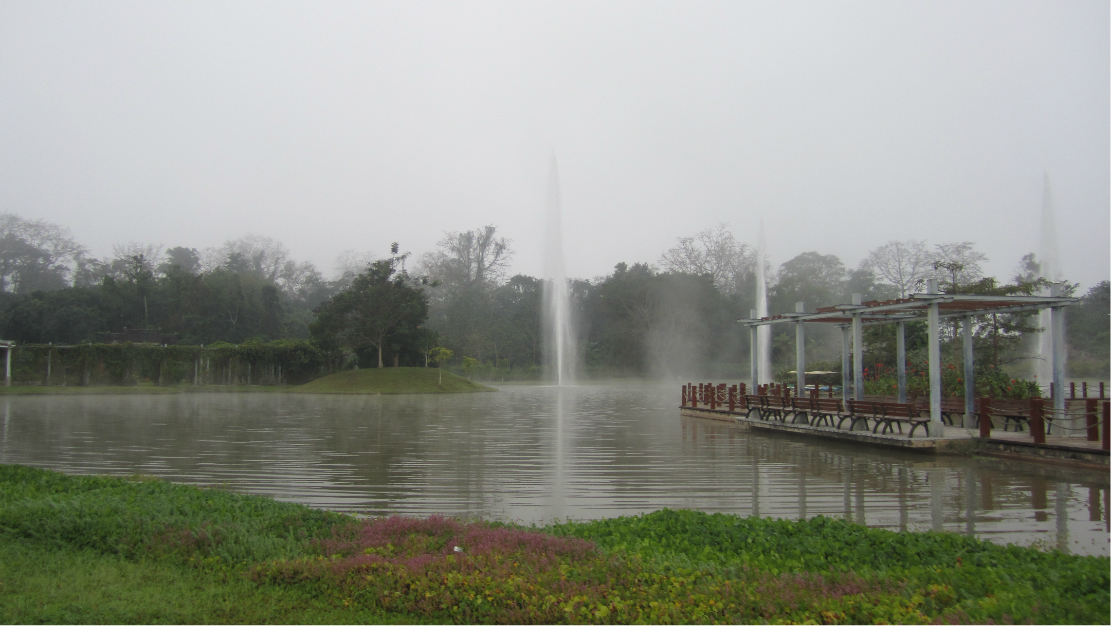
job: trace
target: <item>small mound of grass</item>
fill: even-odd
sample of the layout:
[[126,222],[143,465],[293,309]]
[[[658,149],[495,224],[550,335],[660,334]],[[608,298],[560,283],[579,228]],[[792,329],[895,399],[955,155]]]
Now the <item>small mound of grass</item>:
[[400,394],[433,393],[462,393],[488,391],[494,391],[494,389],[471,381],[446,371],[442,371],[442,383],[440,377],[441,372],[434,368],[381,368],[353,370],[341,372],[324,377],[294,388],[290,391],[305,393]]

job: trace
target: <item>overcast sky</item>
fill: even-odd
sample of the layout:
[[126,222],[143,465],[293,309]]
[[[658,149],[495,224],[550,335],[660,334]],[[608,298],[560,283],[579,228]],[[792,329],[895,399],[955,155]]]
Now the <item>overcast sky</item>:
[[677,239],[726,221],[740,240],[756,243],[756,223],[763,216],[773,266],[807,250],[836,254],[854,268],[869,250],[892,239],[971,240],[989,257],[988,273],[1009,279],[1022,254],[1037,251],[1044,176],[1051,179],[1066,277],[1087,287],[1111,275],[1108,2],[566,2],[134,2],[0,2],[0,210],[63,224],[97,256],[109,255],[113,244],[129,241],[203,248],[251,233],[274,238],[330,275],[334,259],[345,248],[387,254],[391,240],[417,254],[432,249],[443,232],[493,224],[514,243],[516,272],[541,273],[544,187],[551,153],[559,158],[569,275],[587,278],[609,273],[616,262],[656,261]]

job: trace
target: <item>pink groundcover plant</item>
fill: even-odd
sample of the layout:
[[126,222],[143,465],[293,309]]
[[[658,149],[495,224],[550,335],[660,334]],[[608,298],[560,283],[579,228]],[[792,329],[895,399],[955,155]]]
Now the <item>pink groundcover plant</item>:
[[740,579],[719,577],[710,572],[647,567],[640,559],[620,552],[603,555],[591,541],[481,522],[469,523],[438,516],[420,519],[396,516],[354,523],[338,528],[333,537],[316,543],[316,557],[289,561],[277,561],[254,567],[249,574],[256,581],[273,584],[319,584],[340,597],[345,605],[366,605],[453,622],[476,623],[718,623],[774,619],[825,623],[885,620],[908,623],[929,621],[916,604],[900,597],[898,589],[886,589],[855,575],[770,574],[748,571]]

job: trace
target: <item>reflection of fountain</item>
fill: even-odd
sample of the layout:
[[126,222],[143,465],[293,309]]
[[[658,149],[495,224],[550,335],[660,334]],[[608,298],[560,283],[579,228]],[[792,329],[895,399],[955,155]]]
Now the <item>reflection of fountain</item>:
[[[756,312],[758,318],[768,317],[767,287],[765,264],[765,249],[766,249],[763,218],[759,224],[756,266]],[[771,325],[760,325],[757,329],[757,348],[758,384],[764,384],[772,382],[772,375],[770,359],[770,343]]]
[[[1057,232],[1049,179],[1047,173],[1044,180],[1043,201],[1041,221],[1039,260],[1039,276],[1051,282],[1058,282],[1063,280],[1059,260]],[[1039,383],[1046,387],[1053,379],[1053,351],[1050,327],[1051,313],[1049,309],[1043,309],[1039,314],[1039,326],[1044,329],[1039,336],[1038,359],[1036,363],[1036,372]],[[1043,290],[1042,295],[1050,295],[1048,287]]]
[[547,217],[547,227],[544,264],[544,304],[543,308],[545,343],[545,359],[553,371],[556,383],[561,386],[572,383],[576,360],[570,298],[567,283],[562,235],[561,210],[558,170],[556,160],[553,153],[549,177],[546,203]]

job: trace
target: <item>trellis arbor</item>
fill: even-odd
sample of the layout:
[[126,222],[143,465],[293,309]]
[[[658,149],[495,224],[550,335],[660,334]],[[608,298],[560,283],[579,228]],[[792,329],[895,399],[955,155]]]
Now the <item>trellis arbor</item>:
[[874,324],[896,324],[898,393],[900,403],[906,403],[906,373],[905,326],[907,322],[926,320],[928,327],[928,351],[930,391],[930,421],[928,427],[930,436],[943,436],[943,427],[941,398],[940,325],[943,318],[961,321],[964,360],[965,428],[975,427],[975,399],[972,330],[974,316],[993,313],[1008,314],[1050,309],[1050,323],[1047,331],[1051,337],[1053,382],[1057,391],[1053,396],[1054,410],[1062,414],[1065,409],[1065,395],[1063,391],[1064,341],[1064,307],[1079,303],[1080,299],[1060,296],[1060,284],[1052,284],[1049,296],[1003,296],[939,294],[937,280],[929,280],[926,293],[913,294],[906,298],[886,301],[861,302],[861,294],[853,294],[852,303],[819,308],[813,313],[806,313],[801,302],[796,304],[796,312],[756,319],[755,312],[747,319],[737,320],[750,328],[752,335],[752,384],[754,389],[759,385],[756,332],[758,326],[792,322],[796,329],[796,390],[805,388],[805,358],[804,325],[810,323],[837,324],[842,330],[842,393],[845,400],[863,400],[862,326]]

